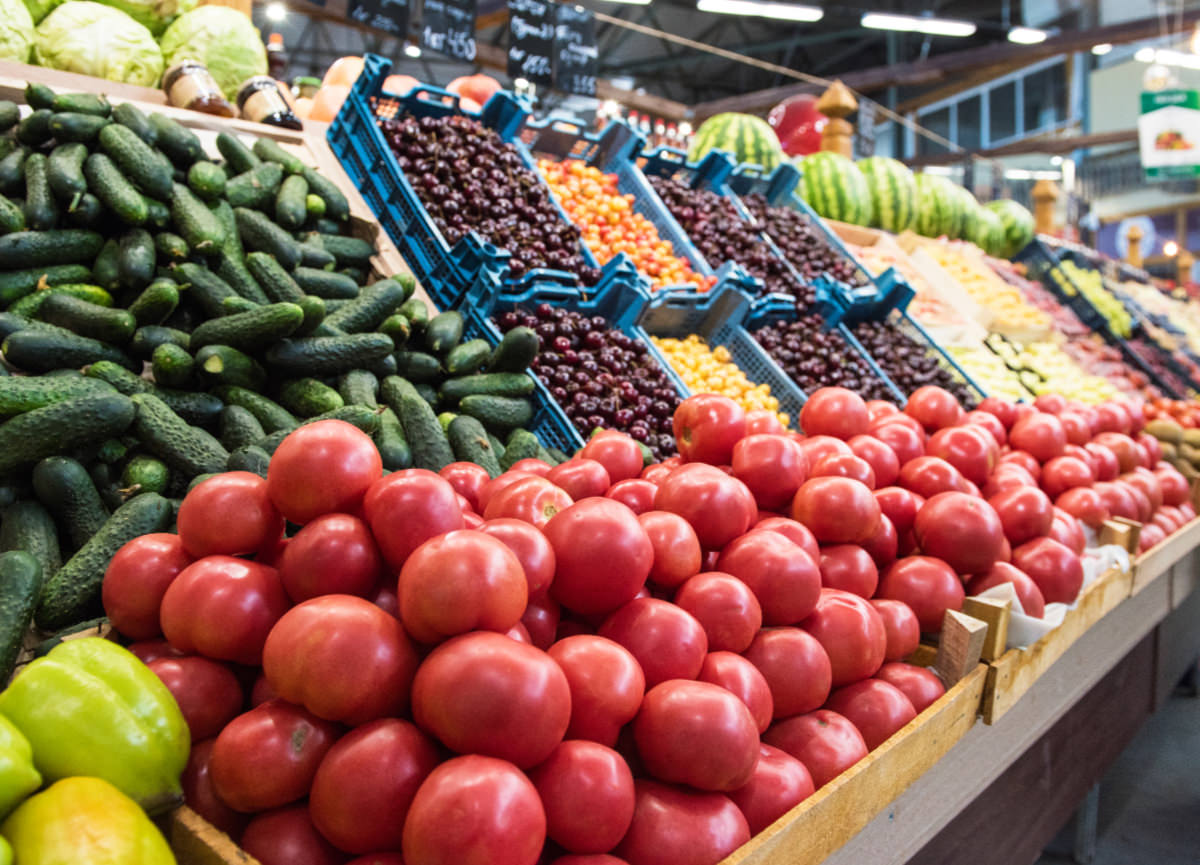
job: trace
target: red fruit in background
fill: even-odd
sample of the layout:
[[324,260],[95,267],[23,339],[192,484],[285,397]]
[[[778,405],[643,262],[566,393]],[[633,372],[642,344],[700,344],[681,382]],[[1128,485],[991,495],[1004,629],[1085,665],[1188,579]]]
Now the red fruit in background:
[[685,462],[702,462],[718,466],[731,463],[734,445],[745,436],[745,412],[738,403],[727,397],[714,394],[699,394],[685,399],[676,409],[673,416],[673,430],[680,455]]
[[746,412],[746,436],[761,434],[774,434],[781,435],[786,432],[776,413],[766,409],[760,409]]
[[1061,456],[1050,460],[1043,467],[1041,482],[1042,488],[1051,498],[1055,498],[1070,489],[1089,486],[1096,480],[1091,467],[1085,460],[1070,456]]
[[704,629],[696,619],[684,610],[668,602],[652,598],[638,598],[621,607],[606,619],[599,629],[599,634],[624,646],[637,660],[643,671],[647,688],[669,679],[694,679],[699,672],[708,649]]
[[989,499],[1005,491],[1021,487],[1031,487],[1039,490],[1037,481],[1023,468],[1013,463],[1000,465],[989,479],[982,492],[985,497]]
[[1153,470],[1158,477],[1163,496],[1164,505],[1177,506],[1187,503],[1190,497],[1190,490],[1187,480],[1179,471],[1169,464],[1160,462]]
[[745,583],[757,598],[762,609],[763,621],[769,625],[788,625],[798,622],[812,611],[819,595],[821,582],[819,568],[810,556],[784,536],[771,531],[754,531],[734,540],[722,552],[717,564],[717,570],[730,574]]
[[837,455],[854,455],[845,441],[835,437],[824,435],[818,435],[805,437],[794,434],[795,440],[804,454],[810,468],[826,457]]
[[1007,441],[1007,429],[997,416],[988,412],[977,409],[966,413],[963,418],[965,423],[981,426],[989,432],[997,445],[1002,447]]
[[489,480],[479,491],[477,497],[477,506],[481,515],[485,512],[492,499],[509,486],[513,485],[524,479],[531,477],[544,477],[544,475],[528,471],[519,471],[512,467],[506,472],[493,479]]
[[872,422],[880,418],[898,414],[900,410],[896,405],[885,400],[873,399],[866,402],[868,414]]
[[810,477],[844,477],[859,481],[869,489],[875,489],[875,475],[870,463],[854,455],[832,454],[821,459],[810,469]]
[[1093,466],[1097,481],[1113,481],[1121,471],[1119,462],[1115,453],[1107,446],[1092,441],[1083,446],[1093,458]]
[[1044,614],[1045,599],[1037,585],[1021,570],[1008,562],[997,562],[987,573],[974,577],[967,585],[968,596],[974,596],[1003,583],[1012,583],[1026,615],[1036,618],[1042,618]]
[[1132,472],[1122,477],[1123,481],[1139,490],[1149,499],[1152,513],[1158,510],[1163,505],[1163,490],[1157,475],[1148,469],[1139,467]]
[[1068,443],[1081,446],[1086,445],[1092,436],[1090,425],[1082,414],[1071,411],[1065,411],[1059,416],[1065,432]]
[[918,511],[924,500],[905,488],[893,486],[875,490],[874,495],[880,506],[881,514],[889,519],[898,533],[908,532],[912,527]]
[[243,471],[233,471],[219,474],[196,485],[183,500],[178,512],[178,527],[184,550],[195,559],[210,555],[241,555],[253,553],[279,538],[283,534],[284,520],[269,498],[267,481],[255,474]]
[[812,94],[798,94],[782,101],[772,108],[767,117],[767,122],[775,131],[784,152],[790,156],[802,156],[817,152],[821,149],[822,132],[829,119],[816,109],[817,97]]
[[645,678],[640,666],[632,654],[621,645],[607,638],[591,635],[576,635],[560,640],[549,648],[548,653],[560,667],[567,679],[571,696],[571,715],[566,737],[573,739],[588,739],[610,747],[616,743],[620,729],[636,715],[645,693]]
[[940,559],[960,574],[985,573],[1000,556],[1004,538],[1004,529],[999,516],[987,501],[964,493],[949,492],[937,495],[927,501],[918,513],[914,526],[915,537],[923,552]]
[[916,615],[923,633],[938,633],[941,629],[946,609],[961,610],[965,596],[961,582],[953,569],[942,560],[927,556],[911,556],[897,561],[882,575],[876,597],[901,601],[908,605]]
[[938,457],[921,456],[902,465],[899,480],[899,485],[927,499],[940,493],[956,491],[966,492],[966,480],[955,467]]
[[1078,555],[1082,556],[1086,546],[1086,538],[1078,521],[1065,512],[1056,508],[1054,520],[1048,537],[1059,542],[1073,551]]
[[1041,465],[1039,461],[1026,451],[1009,451],[1000,458],[997,468],[1004,468],[1010,464],[1022,469],[1027,473],[1036,485],[1041,473]]
[[762,624],[762,607],[752,590],[743,582],[730,574],[719,572],[705,572],[692,577],[681,586],[675,596],[674,603],[694,617],[704,629],[710,653],[718,651],[742,652],[750,645]]
[[839,387],[822,387],[813,392],[803,406],[799,418],[801,427],[807,436],[828,435],[844,440],[867,433],[870,421],[866,404],[859,395],[848,389]]
[[769,509],[779,508],[789,503],[799,487],[807,478],[809,468],[807,458],[801,448],[794,440],[782,435],[750,435],[740,440],[733,449],[732,462],[733,475],[749,488],[760,508]]
[[1139,488],[1124,481],[1118,480],[1116,484],[1123,486],[1134,501],[1136,505],[1136,515],[1132,518],[1144,524],[1151,521],[1153,510],[1150,498]]
[[904,409],[905,413],[917,420],[929,432],[956,425],[962,418],[963,410],[955,397],[947,391],[937,386],[926,385],[917,389],[910,397]]
[[1162,451],[1160,442],[1153,436],[1147,433],[1142,432],[1137,434],[1135,441],[1139,448],[1144,447],[1149,453],[1150,459],[1150,463],[1146,468],[1152,468],[1162,460]]
[[876,678],[888,683],[903,693],[908,699],[918,714],[938,700],[945,692],[945,687],[941,680],[929,669],[911,664],[899,662],[890,662],[884,664],[876,674]]
[[382,477],[382,463],[378,450],[370,436],[348,423],[338,420],[326,420],[302,426],[286,437],[273,454],[267,476],[267,489],[274,507],[290,521],[301,525],[324,513],[355,513],[370,487]]
[[762,674],[750,661],[740,655],[727,651],[715,651],[707,654],[697,680],[721,687],[738,697],[746,706],[754,719],[757,730],[761,733],[768,727],[773,717],[773,700],[769,686]]
[[868,679],[850,684],[833,692],[827,704],[828,709],[844,716],[857,727],[870,751],[875,749],[916,716],[916,711],[910,700],[896,687],[881,679]]
[[822,549],[820,563],[821,587],[826,588],[838,589],[866,598],[872,597],[878,582],[878,570],[870,555],[860,546],[847,544],[828,546]]
[[412,551],[433,536],[463,528],[463,516],[454,489],[449,483],[432,472],[416,469],[394,473],[374,483],[363,498],[363,512],[388,566],[397,574]]
[[831,661],[832,686],[836,688],[873,675],[883,663],[887,646],[887,637],[883,622],[875,608],[866,600],[856,595],[834,589],[823,589],[815,611],[801,623],[801,627],[815,637],[825,650]]
[[185,801],[188,806],[215,827],[234,838],[239,837],[248,819],[247,815],[235,811],[218,798],[212,786],[209,764],[212,748],[216,740],[211,738],[193,743],[188,760],[180,779]]
[[484,74],[474,74],[469,76],[461,76],[452,80],[445,88],[451,92],[472,100],[481,106],[485,106],[493,94],[502,89],[501,83],[494,78]]
[[657,485],[647,480],[639,479],[627,479],[614,484],[604,493],[605,497],[615,500],[627,506],[636,514],[640,515],[653,509],[654,501],[657,491]]
[[880,508],[870,489],[859,481],[838,477],[810,478],[798,491],[792,505],[792,517],[807,526],[820,543],[860,543],[870,538],[877,529]]
[[556,562],[553,549],[543,533],[529,523],[514,519],[498,519],[484,522],[478,530],[502,542],[517,558],[522,568],[531,605],[535,595],[545,592],[553,579],[556,567]]
[[345,594],[367,597],[372,594],[383,571],[383,560],[368,525],[359,518],[344,514],[327,514],[316,518],[301,529],[290,541],[279,560],[279,577],[292,600],[297,603],[322,595]]
[[546,475],[546,480],[563,490],[574,500],[604,495],[612,484],[604,466],[597,461],[584,458],[576,457],[552,468]]
[[763,737],[763,741],[782,750],[801,761],[809,771],[815,786],[819,789],[867,755],[868,749],[862,735],[851,721],[831,710],[819,709],[813,712],[784,720],[774,725]]
[[176,578],[193,560],[185,551],[178,535],[163,533],[151,533],[126,542],[112,558],[105,572],[102,587],[102,601],[105,613],[116,630],[132,640],[149,640],[161,635],[160,610],[163,597]]
[[1092,443],[1108,448],[1116,456],[1120,473],[1131,472],[1139,463],[1139,457],[1136,444],[1130,436],[1115,432],[1101,432],[1095,436]]
[[529,773],[546,812],[547,836],[565,849],[578,853],[602,853],[615,847],[626,833],[633,816],[635,798],[633,777],[626,762],[616,751],[597,743],[584,740],[568,740],[559,745],[548,759]]
[[248,824],[240,839],[240,846],[262,865],[341,865],[347,858],[326,841],[316,830],[304,804],[272,811],[258,815]]
[[[534,458],[525,458],[513,464],[505,474],[530,474],[543,477],[548,473],[552,466],[542,460]],[[612,433],[615,435],[621,435],[618,433]],[[599,434],[593,437],[594,438],[599,437]],[[481,502],[481,506],[485,503]]]
[[900,464],[895,451],[881,440],[871,435],[860,435],[852,438],[847,443],[856,456],[870,464],[874,477],[873,488],[886,487],[894,483],[899,473]]
[[898,536],[892,523],[886,516],[880,515],[878,533],[861,546],[871,558],[877,569],[885,568],[897,559],[898,551]]
[[1158,525],[1152,523],[1143,526],[1139,534],[1138,552],[1140,553],[1150,549],[1166,538],[1166,532]]
[[1116,482],[1098,482],[1092,487],[1100,496],[1101,500],[1112,516],[1121,517],[1138,521],[1138,510],[1137,503],[1128,487]]
[[1050,528],[1053,517],[1053,505],[1049,497],[1038,488],[1030,486],[1017,486],[998,493],[990,497],[988,503],[1000,518],[1005,538],[1012,544],[1019,544],[1036,537],[1044,535]]
[[556,559],[556,575],[550,589],[552,597],[569,609],[584,615],[604,614],[614,610],[631,600],[644,585],[654,563],[654,547],[638,519],[627,507],[608,499],[594,498],[577,502],[556,515],[545,527],[544,532],[554,550]]
[[1040,412],[1056,415],[1060,415],[1067,407],[1067,399],[1063,395],[1055,393],[1039,395],[1034,401],[1033,405]]
[[456,492],[466,498],[474,510],[478,512],[482,510],[479,504],[479,494],[482,489],[490,480],[487,470],[477,464],[466,462],[455,462],[444,467],[438,472],[439,476],[448,481]]
[[1101,496],[1096,490],[1086,487],[1077,487],[1062,494],[1055,500],[1055,507],[1082,521],[1093,529],[1097,529],[1110,518],[1110,513]]
[[631,865],[710,865],[719,861],[750,839],[750,832],[745,818],[729,797],[719,793],[693,791],[645,779],[639,779],[635,781],[636,801],[634,815],[628,832],[614,852]]
[[688,521],[696,532],[702,548],[710,550],[723,548],[730,541],[743,534],[753,523],[757,514],[756,502],[751,492],[742,482],[713,466],[702,464],[689,464],[678,468],[659,485],[654,508],[678,514]]
[[1096,406],[1096,430],[1099,435],[1108,432],[1128,435],[1131,431],[1132,423],[1130,416],[1123,406],[1114,402],[1106,402]]
[[648,578],[664,588],[672,588],[680,585],[701,571],[702,554],[698,538],[689,523],[678,515],[664,511],[649,511],[638,516],[638,521],[648,536],[654,551],[654,561]]
[[810,773],[800,761],[783,751],[770,745],[760,743],[758,761],[750,781],[742,787],[728,794],[746,818],[752,834],[757,834],[814,792],[814,785]]
[[919,425],[913,421],[911,426],[900,422],[899,418],[908,416],[898,415],[895,420],[891,418],[884,418],[884,422],[870,431],[869,435],[877,439],[889,447],[896,454],[898,465],[902,466],[908,462],[925,454],[925,438],[923,432],[912,428]]
[[799,628],[763,628],[743,655],[762,673],[771,692],[774,718],[779,719],[810,712],[824,704],[831,689],[832,667],[829,657],[821,643],[811,634]]
[[1016,407],[1013,403],[998,397],[987,397],[978,405],[978,410],[991,414],[998,418],[1006,429],[1010,429],[1016,419]]
[[198,656],[177,657],[161,657],[146,664],[171,692],[188,726],[192,741],[198,742],[216,736],[225,725],[241,711],[244,697],[240,683],[231,670],[223,664]]
[[626,434],[615,431],[603,431],[591,437],[576,456],[597,461],[604,466],[612,483],[639,477],[643,469],[644,459],[636,441]]
[[425,865],[462,865],[475,862],[502,865],[533,865],[537,863],[546,839],[546,815],[535,787],[521,771],[510,763],[487,756],[469,755],[451,759],[434,769],[417,791],[404,822],[402,847],[405,861]]
[[1018,547],[1013,550],[1013,565],[1028,575],[1041,591],[1046,603],[1072,603],[1078,595],[1083,583],[1083,568],[1079,556],[1062,544],[1048,538],[1041,538]]
[[901,601],[879,598],[875,598],[869,601],[875,609],[884,625],[886,639],[885,662],[899,661],[911,655],[920,644],[920,625],[915,614],[909,606]]
[[523,520],[543,529],[549,520],[572,504],[572,498],[567,492],[551,482],[548,477],[531,476],[523,478],[498,490],[491,491],[482,515],[486,519],[511,518]]
[[801,523],[786,517],[773,516],[760,521],[752,527],[751,532],[768,531],[781,535],[790,540],[806,552],[816,562],[819,558],[819,546],[811,531]]
[[1061,421],[1056,416],[1043,413],[1035,413],[1020,420],[1014,425],[1009,435],[1009,444],[1012,448],[1026,451],[1040,463],[1044,463],[1062,454],[1066,444],[1066,434]]
[[926,446],[926,455],[940,458],[951,464],[967,479],[979,485],[985,484],[996,464],[998,447],[982,427],[969,424],[961,426],[940,429],[931,436]]

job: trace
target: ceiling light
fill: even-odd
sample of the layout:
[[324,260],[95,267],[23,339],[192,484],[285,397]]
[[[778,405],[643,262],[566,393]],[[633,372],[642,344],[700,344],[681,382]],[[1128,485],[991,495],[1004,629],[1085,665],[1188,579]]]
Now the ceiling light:
[[1040,43],[1046,40],[1048,36],[1047,32],[1040,29],[1019,26],[1013,28],[1009,31],[1007,36],[1008,40],[1014,43],[1027,45]]
[[880,13],[864,13],[861,18],[860,23],[863,28],[890,30],[902,32],[918,32],[938,36],[967,37],[973,35],[977,29],[975,23],[959,20]]
[[1163,254],[1168,257],[1174,257],[1179,251],[1178,244],[1172,240],[1166,241],[1163,246]]
[[605,0],[605,2],[623,3],[630,5],[649,5],[652,0]]
[[1155,60],[1156,52],[1154,48],[1148,46],[1141,48],[1135,53],[1134,58],[1136,61],[1144,63],[1153,63]]
[[274,2],[266,6],[265,13],[267,19],[273,22],[280,22],[286,19],[287,13],[286,7],[282,3]]
[[1159,64],[1183,67],[1200,70],[1200,56],[1187,52],[1168,49],[1160,49],[1154,53],[1153,61]]
[[824,10],[819,7],[786,3],[759,2],[759,0],[698,0],[696,8],[700,11],[721,14],[742,15],[805,22],[816,22],[823,18]]
[[1102,43],[1092,46],[1091,53],[1097,56],[1102,56],[1108,54],[1113,49],[1113,45],[1110,43]]
[[1050,158],[1051,164],[1055,166],[1060,166],[1063,162],[1063,157],[1059,155],[1055,155]]
[[403,51],[405,55],[410,58],[415,59],[420,58],[422,54],[421,48],[415,44],[411,43],[405,44]]

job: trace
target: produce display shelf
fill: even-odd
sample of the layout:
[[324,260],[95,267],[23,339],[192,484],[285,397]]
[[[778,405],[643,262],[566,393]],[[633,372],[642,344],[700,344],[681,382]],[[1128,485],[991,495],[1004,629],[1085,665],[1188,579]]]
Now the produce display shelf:
[[212,825],[185,804],[173,810],[159,822],[178,865],[257,865],[258,861],[239,848],[229,836]]
[[1200,517],[1191,521],[1182,528],[1142,554],[1135,562],[1135,574],[1132,591],[1133,595],[1139,593],[1151,583],[1173,568],[1184,559],[1190,560],[1200,544]]

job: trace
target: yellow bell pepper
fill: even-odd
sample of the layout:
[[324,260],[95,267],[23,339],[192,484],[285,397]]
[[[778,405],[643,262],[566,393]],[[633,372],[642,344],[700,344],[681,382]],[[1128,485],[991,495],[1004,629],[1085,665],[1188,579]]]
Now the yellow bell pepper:
[[[17,805],[41,786],[42,778],[33,765],[32,749],[27,739],[11,721],[0,715],[0,819],[8,815]],[[0,849],[0,865],[6,862]]]
[[22,865],[174,865],[176,861],[164,837],[136,803],[108,782],[97,778],[75,777],[58,781],[45,791],[26,800],[0,827],[0,832],[11,845],[16,861]]

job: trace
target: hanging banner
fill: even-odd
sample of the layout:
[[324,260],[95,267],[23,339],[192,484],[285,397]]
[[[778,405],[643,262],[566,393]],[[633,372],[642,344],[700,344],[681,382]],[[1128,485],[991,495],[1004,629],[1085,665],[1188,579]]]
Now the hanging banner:
[[1142,92],[1141,97],[1141,114],[1138,121],[1138,132],[1141,161],[1147,177],[1151,179],[1182,178],[1200,176],[1200,91],[1176,89]]
[[595,96],[598,61],[594,14],[585,8],[573,5],[557,5],[553,75],[555,87],[569,93],[586,96]]
[[509,44],[507,60],[507,75],[514,79],[522,78],[534,85],[549,86],[553,83],[553,63],[556,17],[554,4],[546,0],[508,0],[509,18]]
[[467,62],[474,62],[476,55],[475,25],[477,14],[477,0],[424,0],[422,12],[420,40],[421,47]]

